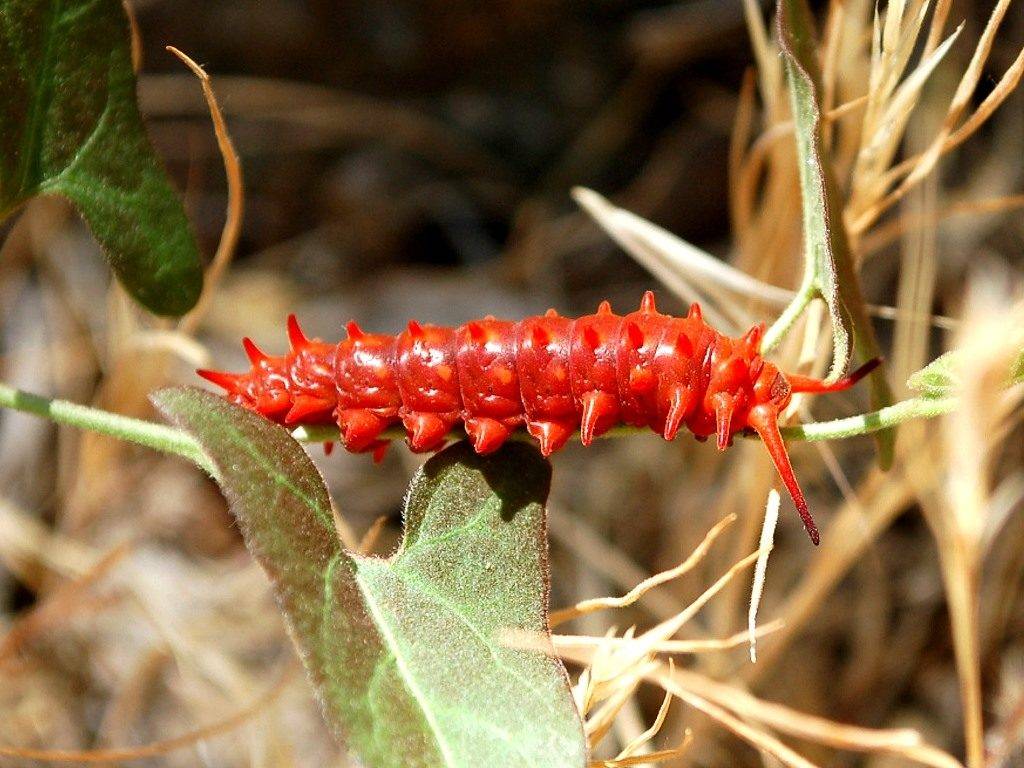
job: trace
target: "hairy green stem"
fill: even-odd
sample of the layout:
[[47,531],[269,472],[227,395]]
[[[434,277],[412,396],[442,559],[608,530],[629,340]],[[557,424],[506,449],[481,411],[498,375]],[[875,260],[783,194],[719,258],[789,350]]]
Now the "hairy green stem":
[[[38,415],[56,422],[107,435],[185,458],[214,475],[214,466],[196,440],[183,431],[167,426],[61,400],[52,400],[0,384],[0,406]],[[914,419],[931,418],[951,412],[957,405],[956,398],[912,398],[872,412],[842,419],[785,427],[782,431],[785,439],[795,441],[817,441],[847,438],[870,433]],[[339,440],[338,428],[330,426],[303,426],[291,430],[292,437],[303,442],[330,442]],[[605,437],[622,437],[645,431],[638,427],[620,426],[605,432]],[[406,435],[400,427],[393,427],[385,432],[385,438],[400,438]],[[525,431],[514,433],[514,439],[530,439]],[[453,440],[464,436],[459,433],[452,433]]]
[[805,274],[803,282],[794,297],[785,309],[766,331],[762,341],[761,348],[762,353],[766,354],[776,347],[803,313],[812,300],[818,296],[813,274]]
[[[810,442],[853,437],[868,434],[912,420],[936,417],[953,411],[958,403],[955,398],[922,398],[909,399],[881,409],[860,415],[822,422],[815,422],[781,428],[785,440]],[[328,442],[338,440],[339,436],[338,430],[332,426],[305,426],[293,429],[292,434],[295,439],[305,442]],[[602,437],[622,437],[645,432],[647,428],[627,426],[617,426],[603,433]],[[405,437],[406,432],[397,426],[385,431],[383,437],[387,439],[399,439]],[[531,439],[524,430],[513,433],[512,439]],[[454,440],[464,437],[462,433],[454,431],[448,436]]]
[[124,416],[106,411],[61,400],[52,400],[0,384],[0,406],[38,415],[59,423],[114,437],[188,459],[213,475],[213,465],[197,441],[183,431],[165,425]]
[[846,438],[876,432],[911,420],[932,418],[952,412],[957,406],[957,398],[926,398],[920,397],[905,400],[869,413],[835,420],[785,427],[781,430],[784,438],[788,440],[805,441],[817,441]]

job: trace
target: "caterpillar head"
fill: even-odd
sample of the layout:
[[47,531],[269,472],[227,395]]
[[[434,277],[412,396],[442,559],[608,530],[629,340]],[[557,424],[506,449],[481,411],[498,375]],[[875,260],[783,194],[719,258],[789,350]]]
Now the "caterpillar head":
[[330,423],[333,419],[335,400],[333,353],[336,347],[305,336],[294,315],[289,315],[287,327],[291,348],[287,355],[271,356],[259,349],[251,339],[244,338],[243,346],[251,365],[250,370],[242,373],[198,369],[199,375],[226,390],[225,395],[229,401],[254,411],[278,423]]
[[289,392],[289,376],[285,358],[269,356],[257,347],[249,338],[244,338],[243,345],[252,367],[249,371],[237,374],[219,371],[202,370],[196,371],[199,375],[225,389],[227,398],[233,403],[257,412],[273,420],[279,420],[289,408],[291,404]]

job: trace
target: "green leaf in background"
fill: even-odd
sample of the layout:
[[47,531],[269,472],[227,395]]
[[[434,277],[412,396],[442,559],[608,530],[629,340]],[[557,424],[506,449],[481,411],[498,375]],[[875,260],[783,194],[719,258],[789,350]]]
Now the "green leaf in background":
[[[823,146],[819,97],[821,83],[814,32],[813,16],[804,0],[778,0],[777,13],[779,37],[789,77],[801,190],[806,267],[805,284],[816,289],[828,306],[833,330],[834,357],[829,377],[838,378],[847,369],[851,355],[851,334],[858,353],[864,361],[881,355],[866,308],[842,220],[841,197]],[[871,405],[874,410],[893,404],[893,394],[881,365],[871,376]],[[894,430],[886,429],[875,433],[880,465],[891,466],[894,446]]]
[[[909,388],[919,393],[921,397],[932,399],[952,397],[958,394],[962,380],[960,372],[961,364],[961,355],[956,351],[950,351],[942,355],[920,370],[911,375],[907,382]],[[1024,383],[1024,350],[1014,360],[1010,367],[1007,386],[1011,386]]]
[[955,395],[960,385],[960,381],[957,364],[958,358],[956,352],[947,352],[936,359],[920,370],[911,375],[907,382],[908,388],[919,393],[922,397],[931,398],[942,398]]
[[1011,370],[1010,380],[1013,385],[1024,383],[1024,351],[1016,358]]
[[562,664],[540,652],[513,649],[502,643],[507,630],[547,633],[548,575],[545,506],[551,467],[529,444],[511,443],[494,456],[480,457],[463,441],[430,459],[414,478],[406,502],[404,541],[390,559],[354,555],[340,546],[326,489],[311,460],[283,428],[199,389],[181,388],[157,392],[153,401],[171,420],[198,439],[210,457],[250,550],[267,572],[329,721],[364,762],[375,768],[480,768],[582,768],[587,760],[583,734]]
[[196,303],[202,286],[202,265],[184,210],[149,142],[136,102],[135,78],[131,61],[129,25],[120,0],[0,0],[0,220],[35,195],[61,195],[71,200],[87,222],[125,288],[140,302],[158,315],[182,315]]

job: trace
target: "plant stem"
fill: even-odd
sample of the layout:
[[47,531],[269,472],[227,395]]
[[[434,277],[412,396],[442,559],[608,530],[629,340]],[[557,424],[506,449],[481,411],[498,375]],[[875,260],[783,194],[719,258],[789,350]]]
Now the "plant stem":
[[[785,440],[810,442],[853,437],[872,433],[910,420],[936,417],[953,411],[957,403],[956,398],[912,398],[870,413],[823,422],[815,422],[781,428]],[[338,430],[332,426],[311,426],[296,427],[292,432],[293,437],[302,442],[326,442],[339,440]],[[617,426],[603,433],[602,437],[612,438],[629,436],[645,432],[647,428],[627,426]],[[402,439],[406,433],[401,427],[391,427],[381,436],[386,439]],[[512,439],[530,439],[529,435],[523,431],[513,432]],[[460,439],[465,436],[456,430],[449,434],[449,439]]]
[[182,431],[165,425],[128,417],[98,409],[61,400],[52,400],[0,384],[0,407],[6,407],[44,417],[56,423],[63,424],[114,437],[167,453],[176,454],[194,463],[213,475],[213,465],[197,441]]
[[872,412],[850,417],[824,422],[816,422],[782,428],[782,433],[785,440],[818,441],[845,438],[872,433],[905,422],[917,419],[933,418],[954,411],[957,405],[956,398],[922,398],[905,400]]
[[810,303],[818,294],[813,275],[805,274],[804,279],[796,294],[785,309],[766,331],[762,341],[761,350],[763,354],[767,354],[778,345]]
[[[61,400],[52,400],[0,384],[0,406],[38,415],[56,422],[107,435],[187,459],[213,475],[214,466],[197,441],[183,431],[163,425]],[[824,422],[817,422],[782,428],[784,439],[795,441],[817,441],[847,438],[870,433],[915,419],[931,418],[951,412],[957,405],[956,398],[912,398],[870,413]],[[292,437],[302,442],[331,442],[340,439],[336,426],[300,426],[291,431]],[[646,430],[638,427],[618,426],[605,433],[604,437],[620,437],[638,434]],[[382,434],[384,438],[402,438],[406,433],[399,427],[393,427]],[[516,431],[512,439],[530,439],[526,432]],[[454,431],[450,438],[458,439],[464,436]]]

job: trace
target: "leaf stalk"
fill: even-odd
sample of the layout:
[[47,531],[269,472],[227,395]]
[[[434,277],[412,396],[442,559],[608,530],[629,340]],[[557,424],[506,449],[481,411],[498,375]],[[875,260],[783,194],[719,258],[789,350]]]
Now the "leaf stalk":
[[212,463],[196,440],[182,431],[169,426],[129,417],[59,399],[50,399],[0,384],[0,406],[44,417],[54,422],[113,437],[167,453],[178,455],[192,462],[209,473],[214,474]]

